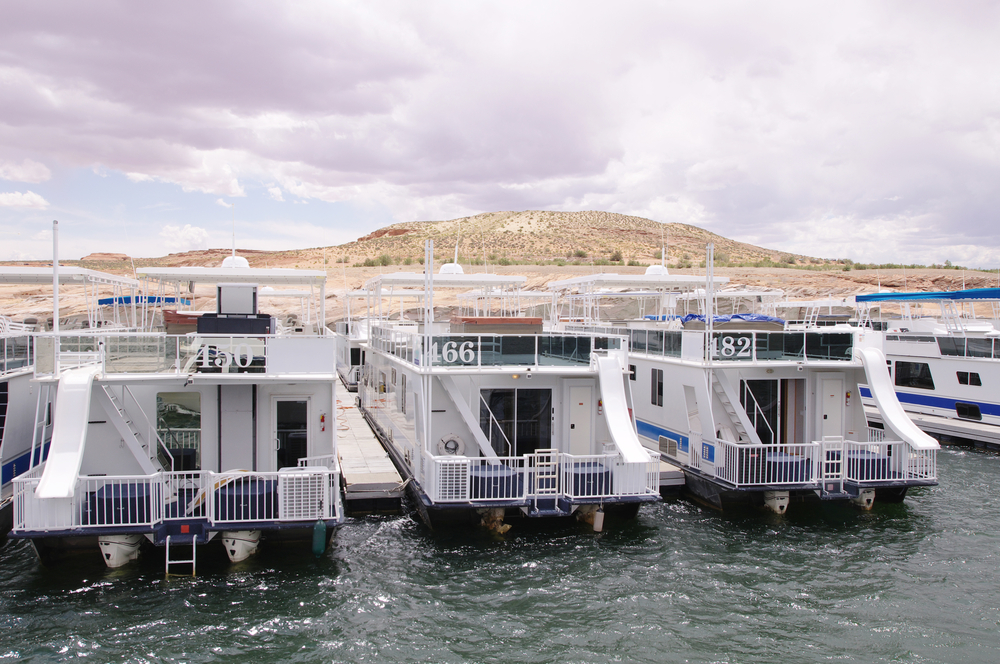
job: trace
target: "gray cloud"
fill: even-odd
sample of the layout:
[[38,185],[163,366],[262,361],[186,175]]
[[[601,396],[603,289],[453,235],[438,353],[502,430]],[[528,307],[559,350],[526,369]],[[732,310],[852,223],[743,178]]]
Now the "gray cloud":
[[944,261],[999,262],[1000,84],[999,4],[985,1],[948,6],[929,2],[844,3],[734,2],[697,5],[566,3],[484,5],[460,3],[173,4],[37,3],[9,8],[0,27],[0,149],[11,164],[26,158],[54,167],[102,167],[220,195],[239,195],[246,180],[299,197],[389,206],[398,220],[438,218],[499,209],[604,209],[700,225],[722,234],[784,250],[869,260]]

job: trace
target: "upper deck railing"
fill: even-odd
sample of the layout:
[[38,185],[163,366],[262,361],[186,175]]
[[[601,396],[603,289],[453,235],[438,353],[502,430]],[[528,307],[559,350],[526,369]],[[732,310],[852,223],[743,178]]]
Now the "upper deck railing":
[[334,374],[334,337],[330,336],[167,335],[160,333],[120,333],[63,334],[41,334],[36,337],[36,353],[35,372],[37,376],[52,376],[60,369],[91,364],[100,364],[104,374],[166,374],[183,375],[196,373],[317,374]]
[[471,335],[465,334],[425,335],[389,328],[377,327],[372,330],[370,343],[373,348],[415,365],[426,367],[488,367],[492,366],[557,367],[585,367],[590,365],[592,354],[596,351],[619,350],[624,347],[622,337],[573,334],[539,335]]
[[30,367],[34,363],[35,347],[32,336],[28,334],[16,334],[18,335],[0,336],[0,375],[23,370]]
[[[630,329],[629,333],[630,351],[657,356],[682,358],[709,357],[714,361],[743,362],[793,361],[797,362],[820,361],[853,361],[854,334],[850,332],[796,331],[749,331],[729,330],[713,332],[706,354],[707,331],[680,331],[645,329]],[[684,347],[694,342],[697,352],[685,352]]]

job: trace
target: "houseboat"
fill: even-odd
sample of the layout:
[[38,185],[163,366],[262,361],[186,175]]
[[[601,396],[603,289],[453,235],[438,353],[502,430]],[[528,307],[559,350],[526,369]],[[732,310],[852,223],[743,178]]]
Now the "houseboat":
[[[695,277],[670,275],[663,266],[653,266],[641,275],[600,274],[552,282],[549,287],[562,293],[582,324],[561,327],[628,337],[629,406],[639,438],[647,448],[684,469],[687,491],[700,501],[717,508],[740,503],[762,505],[782,514],[792,501],[849,500],[869,509],[875,500],[902,501],[909,487],[936,484],[936,443],[908,420],[891,388],[878,332],[845,326],[787,330],[780,320],[754,314],[719,317],[716,290],[728,280],[708,275],[699,282]],[[604,305],[645,300],[644,315],[631,319],[600,317]],[[701,307],[708,315],[677,316],[676,307],[683,293],[701,287],[705,300]],[[859,385],[868,384],[885,424],[884,430],[869,428],[859,392]]]
[[[397,273],[380,275],[365,283],[373,302],[367,354],[359,388],[360,406],[408,482],[420,514],[429,525],[476,522],[503,533],[514,517],[577,517],[602,528],[605,513],[623,517],[634,516],[642,503],[658,500],[659,460],[642,447],[631,425],[625,401],[626,352],[622,337],[601,334],[543,333],[541,319],[511,316],[502,307],[473,316],[435,317],[434,299],[447,289],[495,294],[495,302],[514,302],[525,277],[466,273],[454,262],[433,273],[433,244],[427,248],[425,274]],[[384,292],[422,294],[422,311],[410,320],[383,320],[375,315]]]
[[[50,429],[46,424],[49,413],[38,410],[39,403],[46,403],[44,396],[48,387],[34,380],[35,332],[59,326],[59,319],[55,317],[49,322],[43,310],[33,312],[32,307],[56,296],[46,293],[25,307],[20,316],[0,316],[0,463],[2,482],[0,489],[0,542],[6,539],[13,522],[13,479],[33,466],[30,455],[33,448],[35,465],[46,457]],[[136,280],[78,267],[64,266],[59,267],[0,267],[0,285],[42,287],[44,292],[55,285],[54,278],[67,294],[82,303],[83,313],[64,321],[62,327],[74,327],[92,330],[127,329],[136,323],[135,295],[139,284]]]
[[255,552],[261,540],[302,540],[322,551],[333,529],[343,521],[334,425],[335,405],[334,337],[321,324],[283,326],[258,308],[261,287],[305,287],[312,293],[322,322],[325,272],[310,270],[255,269],[236,256],[219,268],[149,268],[136,271],[143,284],[141,321],[151,325],[163,318],[154,309],[193,300],[198,283],[210,287],[216,308],[197,317],[197,331],[179,336],[148,328],[137,331],[79,330],[37,334],[33,374],[47,397],[39,397],[37,412],[51,412],[49,457],[14,480],[14,520],[12,536],[31,540],[43,561],[75,549],[92,549],[114,568],[135,558],[146,542],[166,548],[166,564],[194,563],[197,546],[219,541],[232,561],[240,561]]
[[[897,398],[916,425],[926,432],[944,441],[967,443],[995,448],[1000,447],[1000,348],[1000,287],[941,292],[882,293],[856,296],[860,324],[866,326],[876,325],[884,329],[884,352]],[[875,403],[870,386],[861,385],[862,400],[870,407]],[[879,425],[884,424],[880,413],[872,409],[868,418]],[[888,306],[898,307],[899,313],[891,316],[883,314],[882,308]]]

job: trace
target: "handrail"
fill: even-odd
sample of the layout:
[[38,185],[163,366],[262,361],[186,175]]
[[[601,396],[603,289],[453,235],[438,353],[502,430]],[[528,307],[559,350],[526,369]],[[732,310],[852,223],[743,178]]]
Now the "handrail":
[[481,391],[479,392],[480,399],[483,405],[485,406],[490,418],[489,437],[490,444],[492,447],[492,432],[495,425],[501,436],[506,444],[507,456],[513,456],[513,447],[503,430],[494,414],[486,401]]
[[[130,397],[142,420],[140,424],[144,426],[146,431],[145,436],[145,440],[147,447],[147,452],[152,460],[154,456],[159,457],[160,465],[165,465],[164,460],[169,459],[170,472],[174,470],[174,458],[169,449],[160,436],[155,425],[150,420],[127,384],[123,384],[123,400],[125,393]],[[130,413],[133,411],[123,404]],[[155,440],[155,444],[151,443]]]
[[[774,430],[760,406],[755,396],[744,380],[741,386],[744,397],[749,399],[753,404],[753,413],[748,412],[748,417],[752,418],[752,422],[755,430],[757,429],[759,417],[763,417],[765,424],[770,435],[769,440],[773,443],[779,443],[776,439]],[[745,404],[743,409],[746,411]]]

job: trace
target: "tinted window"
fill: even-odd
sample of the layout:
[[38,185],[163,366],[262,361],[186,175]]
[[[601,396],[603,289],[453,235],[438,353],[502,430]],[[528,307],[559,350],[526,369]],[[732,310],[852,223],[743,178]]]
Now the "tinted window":
[[895,366],[895,385],[900,386],[934,390],[934,385],[929,365],[924,363],[896,361]]
[[960,402],[956,402],[956,410],[958,417],[965,419],[977,420],[978,421],[982,419],[980,410],[978,405]]

